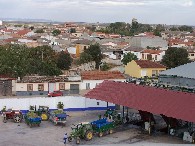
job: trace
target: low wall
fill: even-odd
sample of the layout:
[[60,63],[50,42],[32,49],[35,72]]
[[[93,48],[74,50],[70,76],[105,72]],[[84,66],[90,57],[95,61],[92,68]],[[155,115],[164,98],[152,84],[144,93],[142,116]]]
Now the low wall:
[[[36,97],[18,98],[8,98],[0,99],[0,110],[3,109],[3,108],[5,105],[8,110],[9,108],[23,110],[21,111],[25,112],[28,110],[29,110],[30,105],[35,106],[35,104],[37,108],[40,106],[49,106],[50,110],[58,109],[57,108],[58,101],[59,102],[63,102],[64,106],[64,110],[69,111],[76,111],[95,110],[104,110],[107,108],[107,102],[102,101],[93,99],[86,98],[81,96],[63,96],[59,97]],[[115,105],[111,103],[109,103],[108,106],[111,108],[115,108]]]

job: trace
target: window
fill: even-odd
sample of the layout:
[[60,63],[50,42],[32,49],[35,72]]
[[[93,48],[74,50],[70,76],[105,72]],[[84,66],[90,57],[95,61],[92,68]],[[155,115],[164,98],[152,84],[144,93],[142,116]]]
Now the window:
[[65,83],[59,83],[59,90],[65,90]]
[[158,70],[152,70],[152,76],[154,76],[158,75]]
[[155,55],[155,60],[157,60],[157,55]]
[[38,84],[38,91],[44,91],[44,84]]
[[27,91],[33,91],[33,84],[27,84]]
[[144,57],[144,54],[142,54],[142,59],[146,59]]
[[99,105],[99,102],[97,102],[97,105]]
[[86,46],[84,46],[84,50],[86,50]]
[[194,56],[194,54],[191,54],[191,56]]
[[86,83],[86,89],[90,89],[90,83]]

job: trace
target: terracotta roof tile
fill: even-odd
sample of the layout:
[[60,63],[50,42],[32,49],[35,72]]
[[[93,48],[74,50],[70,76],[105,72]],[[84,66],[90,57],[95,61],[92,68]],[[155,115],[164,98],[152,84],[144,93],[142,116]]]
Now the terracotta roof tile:
[[141,52],[143,53],[156,54],[159,54],[164,51],[160,50],[154,50],[150,49],[146,49]]
[[165,68],[167,67],[159,63],[147,60],[135,60],[136,63],[142,68]]
[[82,73],[81,71],[81,76],[82,80],[98,80],[113,79],[125,79],[125,78],[121,72],[117,71],[83,71]]

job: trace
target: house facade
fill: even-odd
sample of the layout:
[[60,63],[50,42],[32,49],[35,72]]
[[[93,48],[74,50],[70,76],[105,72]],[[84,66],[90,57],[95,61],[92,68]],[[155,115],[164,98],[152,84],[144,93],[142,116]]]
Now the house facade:
[[79,57],[82,52],[84,52],[84,50],[88,48],[91,44],[92,42],[90,40],[84,39],[82,40],[78,40],[73,42],[74,46],[75,44],[76,52],[76,57]]
[[50,92],[52,92],[56,90],[60,90],[61,91],[65,94],[79,94],[80,86],[80,80],[81,82],[80,76],[76,76],[71,78],[63,77],[29,77],[28,79],[24,79],[21,81],[17,81],[15,87],[16,95],[19,96],[40,95],[46,95]]
[[165,55],[165,51],[161,50],[156,50],[148,49],[144,49],[146,50],[141,51],[141,60],[148,60],[157,61],[161,61],[164,55]]
[[130,40],[130,42],[131,46],[145,48],[149,47],[154,48],[152,47],[160,48],[162,50],[167,50],[168,48],[168,43],[167,41],[162,39],[161,37],[156,37],[157,36],[153,37],[132,37]]
[[158,76],[160,72],[166,70],[166,67],[156,62],[154,62],[147,60],[135,60],[134,62],[134,60],[130,62],[125,66],[125,74],[129,75],[129,76],[137,78],[141,78],[146,76],[149,77],[153,77]]
[[81,88],[79,89],[84,90],[89,90],[94,88],[104,81],[105,80],[121,81],[122,82],[126,81],[125,76],[124,78],[123,74],[118,71],[83,71],[85,72],[81,72],[81,80],[82,78],[81,84]]

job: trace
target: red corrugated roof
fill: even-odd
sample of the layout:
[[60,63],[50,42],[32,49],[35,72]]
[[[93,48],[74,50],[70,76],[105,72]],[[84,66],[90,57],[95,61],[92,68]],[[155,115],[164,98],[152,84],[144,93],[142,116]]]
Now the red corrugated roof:
[[104,82],[98,85],[97,87],[85,94],[85,97],[104,101],[132,108],[139,110],[145,111],[156,114],[162,114],[168,116],[166,117],[171,117],[184,120],[184,121],[195,122],[195,94],[193,93],[188,93],[180,92],[169,90],[164,89],[138,85],[129,83],[120,82],[108,81],[104,81]]
[[167,68],[165,66],[159,63],[147,60],[135,60],[136,63],[142,68]]

